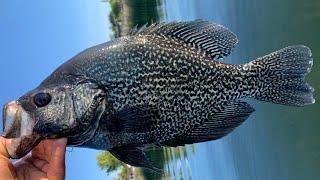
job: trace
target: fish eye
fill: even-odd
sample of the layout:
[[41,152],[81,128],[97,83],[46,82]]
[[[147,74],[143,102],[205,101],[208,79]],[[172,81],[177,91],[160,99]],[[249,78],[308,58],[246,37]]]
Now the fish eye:
[[34,96],[33,99],[34,102],[37,107],[43,107],[47,105],[51,102],[51,98],[52,99],[50,94],[49,93],[45,93],[41,92],[43,93],[39,93]]

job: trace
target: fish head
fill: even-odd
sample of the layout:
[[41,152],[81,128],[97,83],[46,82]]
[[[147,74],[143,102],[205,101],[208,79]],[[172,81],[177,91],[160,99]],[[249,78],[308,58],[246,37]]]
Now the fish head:
[[6,104],[3,109],[3,126],[4,128],[2,136],[12,140],[11,146],[7,149],[12,158],[19,158],[25,155],[43,139],[51,139],[67,137],[69,145],[79,145],[89,140],[93,135],[98,126],[100,117],[101,117],[105,109],[105,91],[93,83],[84,82],[86,83],[79,83],[76,85],[62,85],[41,87],[41,86],[29,92],[21,97],[16,101],[13,101]]

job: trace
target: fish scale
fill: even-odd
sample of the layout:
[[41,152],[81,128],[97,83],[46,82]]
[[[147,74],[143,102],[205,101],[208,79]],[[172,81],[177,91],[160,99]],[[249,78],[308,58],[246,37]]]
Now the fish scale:
[[[151,139],[157,142],[163,142],[192,128],[206,119],[208,112],[215,112],[221,109],[221,105],[226,102],[235,98],[239,98],[238,86],[245,86],[238,81],[234,82],[230,79],[228,81],[218,80],[233,76],[241,79],[247,76],[239,74],[240,67],[236,66],[226,65],[222,72],[218,62],[214,61],[209,57],[193,48],[178,41],[160,36],[150,35],[144,36],[140,35],[132,37],[125,37],[116,41],[117,45],[111,42],[108,46],[104,46],[93,55],[102,58],[83,58],[86,59],[97,59],[89,64],[91,67],[97,66],[105,71],[99,73],[96,68],[87,68],[85,64],[77,65],[84,68],[87,74],[92,74],[91,78],[104,83],[103,85],[108,88],[108,101],[112,102],[113,108],[118,111],[127,106],[133,106],[141,104],[148,104],[159,107],[160,113],[160,119],[155,120],[158,125],[154,130],[145,134],[131,134],[126,144],[128,145],[133,142],[146,143]],[[117,139],[124,136],[122,134],[108,137],[113,144],[119,144],[123,145],[123,141],[120,143],[116,143]],[[198,94],[195,99],[190,97],[189,94]],[[217,81],[221,83],[217,87],[213,82]],[[221,104],[214,103],[218,100]],[[98,53],[101,53],[106,54],[105,56]],[[108,69],[113,71],[108,73]],[[135,64],[133,68],[131,64]]]

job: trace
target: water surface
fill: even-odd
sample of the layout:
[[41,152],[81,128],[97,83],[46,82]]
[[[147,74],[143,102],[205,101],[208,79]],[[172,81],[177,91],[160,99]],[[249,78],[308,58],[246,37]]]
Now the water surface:
[[[289,107],[251,100],[247,100],[252,103],[256,110],[245,123],[228,136],[220,140],[198,144],[193,147],[194,151],[190,151],[190,146],[184,149],[184,153],[177,156],[176,150],[167,149],[160,153],[148,153],[151,159],[162,156],[167,174],[161,178],[208,179],[317,179],[320,175],[320,144],[318,140],[320,136],[319,103],[304,108]],[[251,0],[237,1],[229,1],[217,0],[213,1],[199,0],[184,1],[180,0],[154,1],[160,15],[144,14],[146,6],[135,5],[136,9],[144,17],[145,23],[157,17],[162,21],[204,19],[224,25],[237,34],[240,41],[233,54],[222,61],[230,63],[245,63],[256,58],[290,45],[301,44],[307,45],[312,49],[314,60],[313,70],[307,78],[316,91],[320,89],[319,75],[320,37],[317,33],[320,29],[320,2],[313,0],[302,1],[294,0],[278,1],[274,0],[264,1]],[[161,176],[148,173],[144,171],[147,178],[160,178]],[[136,23],[142,25],[141,20]]]
[[[318,139],[320,135],[319,103],[306,107],[301,108],[289,107],[250,100],[257,111],[242,125],[231,134],[221,140],[198,144],[196,146],[196,154],[187,156],[193,179],[316,179],[320,177],[320,143]],[[240,41],[233,54],[224,61],[231,63],[243,63],[287,46],[297,44],[305,44],[312,49],[314,60],[314,67],[307,79],[316,90],[316,94],[320,89],[319,77],[320,39],[318,33],[320,29],[320,2],[315,0],[300,1],[296,0],[287,0],[279,1],[275,0],[263,1],[252,0],[236,1],[228,1],[218,0],[212,1],[200,0],[188,1],[168,0],[164,2],[165,20],[205,19],[222,24],[237,34]],[[315,99],[319,99],[318,93]]]

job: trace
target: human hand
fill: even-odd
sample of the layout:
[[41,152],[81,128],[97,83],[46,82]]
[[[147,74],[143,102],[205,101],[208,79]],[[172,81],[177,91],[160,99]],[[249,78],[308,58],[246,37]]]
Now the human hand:
[[36,180],[40,179],[43,180],[47,179],[54,180],[60,180],[65,178],[65,155],[67,140],[66,138],[53,140],[44,140],[39,143],[39,145],[34,148],[31,153],[13,163],[11,162],[10,157],[7,151],[7,147],[10,147],[11,140],[0,137],[0,179],[19,179],[30,180],[28,179]]

